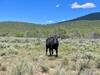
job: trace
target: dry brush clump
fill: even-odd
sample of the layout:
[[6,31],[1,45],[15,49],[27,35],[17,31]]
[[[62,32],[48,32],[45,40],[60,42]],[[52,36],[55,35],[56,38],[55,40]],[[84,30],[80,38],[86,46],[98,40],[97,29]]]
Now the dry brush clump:
[[0,71],[7,71],[7,67],[4,65],[0,63]]
[[18,54],[18,50],[15,48],[11,46],[9,48],[5,48],[0,50],[0,56],[6,56],[13,55],[17,55]]
[[21,60],[23,61],[20,61],[12,71],[11,75],[34,75],[34,68],[32,64],[25,60]]

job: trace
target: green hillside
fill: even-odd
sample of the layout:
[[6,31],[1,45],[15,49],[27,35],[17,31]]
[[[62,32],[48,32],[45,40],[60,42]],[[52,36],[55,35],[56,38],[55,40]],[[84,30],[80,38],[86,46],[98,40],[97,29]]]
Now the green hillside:
[[100,38],[100,13],[91,13],[93,14],[89,14],[85,16],[79,17],[79,18],[68,21],[61,22],[53,24],[45,25],[34,24],[30,23],[20,22],[0,22],[0,36],[10,36],[25,37],[46,37],[54,34],[58,34],[59,35],[63,38]]

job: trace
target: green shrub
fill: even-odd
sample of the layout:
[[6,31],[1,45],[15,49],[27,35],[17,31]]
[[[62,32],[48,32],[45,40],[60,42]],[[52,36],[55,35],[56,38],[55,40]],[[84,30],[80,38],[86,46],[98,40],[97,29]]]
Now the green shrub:
[[17,37],[24,37],[24,33],[19,32],[14,35]]

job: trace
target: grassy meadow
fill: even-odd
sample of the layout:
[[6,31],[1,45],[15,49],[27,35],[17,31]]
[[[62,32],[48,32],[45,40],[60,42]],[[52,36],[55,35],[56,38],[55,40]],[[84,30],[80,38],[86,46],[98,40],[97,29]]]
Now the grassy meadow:
[[56,35],[60,35],[60,37],[64,39],[69,38],[76,38],[74,39],[81,38],[86,38],[84,39],[89,38],[87,39],[94,38],[100,38],[100,20],[77,20],[79,21],[74,21],[62,22],[53,24],[45,25],[41,25],[29,23],[19,22],[0,22],[0,36],[4,36],[5,38],[5,36],[10,37],[8,36],[21,37],[38,37],[45,38],[51,35],[58,34]]
[[45,55],[45,39],[41,38],[29,38],[7,37],[0,37],[0,75],[100,75],[100,39],[65,39],[61,40],[60,38],[59,55],[57,58],[54,56],[50,57]]

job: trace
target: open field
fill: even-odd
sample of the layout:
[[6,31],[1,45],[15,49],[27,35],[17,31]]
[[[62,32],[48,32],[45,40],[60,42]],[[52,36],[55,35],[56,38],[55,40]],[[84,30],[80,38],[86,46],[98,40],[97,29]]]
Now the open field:
[[0,37],[0,75],[100,75],[100,39],[68,39],[60,40],[59,53],[59,57],[57,58],[54,56],[50,57],[45,55],[45,39],[29,38],[25,38],[7,37]]

